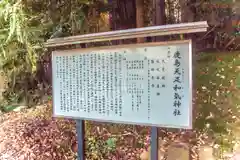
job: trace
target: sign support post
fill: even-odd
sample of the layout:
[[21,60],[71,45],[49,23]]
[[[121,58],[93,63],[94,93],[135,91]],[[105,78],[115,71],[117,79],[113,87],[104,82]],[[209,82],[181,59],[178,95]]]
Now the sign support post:
[[156,127],[151,127],[151,139],[150,143],[151,147],[151,160],[158,160],[158,141],[159,143],[158,138],[158,128]]
[[85,124],[84,120],[76,120],[76,126],[77,134],[78,148],[77,146],[78,150],[77,148],[78,156],[78,160],[85,160],[85,151],[84,153],[85,149]]
[[[108,46],[91,49],[85,49],[58,51],[53,51],[52,55],[53,79],[53,103],[54,111],[53,116],[68,117],[76,120],[78,147],[78,160],[85,160],[84,154],[85,148],[84,136],[85,131],[84,120],[90,120],[131,124],[139,124],[151,126],[151,160],[158,160],[158,127],[192,129],[192,45],[191,40],[182,40],[184,41],[156,42],[152,43],[120,46]],[[207,31],[207,21],[199,22],[175,24],[140,28],[106,32],[60,38],[50,39],[45,43],[45,47],[53,47],[77,44],[135,38],[202,32]]]

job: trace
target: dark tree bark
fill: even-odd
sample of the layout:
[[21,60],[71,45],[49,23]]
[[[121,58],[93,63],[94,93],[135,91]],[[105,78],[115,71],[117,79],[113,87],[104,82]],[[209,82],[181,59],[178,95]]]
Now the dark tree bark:
[[109,2],[112,6],[111,17],[111,29],[114,30],[125,29],[132,28],[136,28],[136,21],[135,23],[136,15],[136,7],[135,0],[109,0]]
[[[165,1],[163,0],[153,0],[153,16],[152,14],[153,18],[152,17],[153,21],[153,25],[162,25],[166,24],[166,20],[165,7]],[[159,41],[164,40],[164,37],[157,37],[152,39],[154,40],[152,41]]]
[[[135,0],[108,0],[109,3],[112,9],[111,8],[110,16],[110,20],[111,30],[119,30],[123,29],[136,28],[136,5]],[[114,43],[115,45],[123,42],[124,43],[133,43],[131,42],[136,40],[120,40],[118,41],[113,41],[113,45]]]
[[[139,28],[144,27],[144,0],[136,0],[136,27]],[[138,38],[137,41],[138,43],[142,43],[144,42],[144,38]]]

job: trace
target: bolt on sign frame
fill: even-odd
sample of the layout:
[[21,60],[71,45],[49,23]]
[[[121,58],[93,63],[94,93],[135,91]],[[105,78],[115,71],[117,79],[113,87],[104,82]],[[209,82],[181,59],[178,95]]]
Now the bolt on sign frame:
[[[158,154],[158,142],[157,127],[192,129],[192,44],[191,40],[182,40],[180,41],[173,41],[137,44],[99,47],[62,50],[56,50],[52,52],[53,100],[53,116],[76,119],[76,124],[78,140],[78,160],[84,160],[84,150],[85,146],[84,141],[84,120],[89,120],[118,123],[134,124],[151,126],[151,159],[157,160]],[[115,31],[106,32],[75,36],[61,38],[49,39],[45,44],[46,47],[54,47],[77,44],[135,38],[157,36],[203,32],[207,31],[208,26],[206,21],[187,23],[148,27]]]

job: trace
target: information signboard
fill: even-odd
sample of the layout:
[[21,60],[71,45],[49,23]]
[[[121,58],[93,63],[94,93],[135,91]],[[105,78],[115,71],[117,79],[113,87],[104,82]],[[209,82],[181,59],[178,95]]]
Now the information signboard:
[[53,80],[53,96],[54,116],[60,116],[78,119],[133,124],[177,128],[192,128],[192,48],[190,40],[178,41],[127,45],[98,48],[54,51],[52,54]]

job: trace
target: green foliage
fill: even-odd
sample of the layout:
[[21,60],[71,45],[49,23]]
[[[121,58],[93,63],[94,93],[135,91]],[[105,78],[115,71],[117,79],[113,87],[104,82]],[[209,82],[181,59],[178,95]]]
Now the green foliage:
[[115,151],[116,147],[117,138],[108,138],[106,141],[103,137],[91,135],[88,135],[87,142],[87,148],[88,152],[87,153],[87,157],[88,157],[94,160],[95,159],[103,159],[107,158],[106,156]]
[[[95,160],[105,159],[110,158],[107,156],[116,151],[116,149],[117,143],[119,139],[119,137],[114,136],[110,134],[106,134],[105,129],[106,125],[104,128],[99,127],[97,124],[93,124],[90,122],[86,121],[85,123],[85,127],[86,147],[87,152],[86,153],[87,158]],[[111,125],[112,128],[115,125]],[[118,128],[118,131],[120,131],[120,128]],[[104,129],[104,131],[101,131],[101,129]]]
[[108,138],[106,142],[107,143],[107,147],[109,151],[114,151],[116,148],[116,143],[117,139],[115,138]]
[[9,89],[4,95],[9,102],[17,102],[22,101],[22,98],[27,96],[27,90],[31,89],[34,82],[33,78],[36,70],[36,62],[39,54],[43,51],[42,46],[43,38],[41,38],[42,30],[43,29],[42,24],[38,21],[38,16],[33,14],[27,7],[23,1],[14,1],[4,0],[0,2],[0,42],[1,46],[0,57],[0,70],[4,72],[4,73],[7,78],[8,84],[7,86]]
[[[88,25],[89,26],[98,26],[98,19],[101,19],[100,13],[94,17],[90,14],[94,8],[93,6],[101,5],[103,9],[105,4],[100,1],[85,0],[75,1],[67,1],[57,2],[47,0],[39,1],[32,0],[28,1],[6,0],[2,0],[0,3],[0,71],[4,72],[4,73],[7,78],[7,89],[3,96],[8,103],[16,103],[23,102],[27,104],[35,104],[41,96],[37,92],[47,86],[45,85],[41,88],[38,87],[39,79],[39,75],[37,78],[37,73],[40,73],[40,77],[44,77],[44,67],[40,68],[36,66],[37,62],[42,62],[43,55],[47,55],[50,60],[50,54],[43,48],[43,42],[52,37],[67,36],[73,34],[78,34],[84,31],[90,32]],[[91,21],[91,16],[96,22],[94,25]]]
[[23,1],[18,1],[10,3],[6,0],[0,1],[0,15],[1,23],[0,34],[1,48],[2,50],[1,55],[1,59],[3,62],[2,69],[10,68],[15,71],[17,66],[22,64],[20,63],[26,60],[26,69],[31,72],[36,70],[36,53],[37,49],[42,48],[41,42],[44,40],[39,38],[42,31],[41,27],[39,22],[35,25],[37,16],[31,15],[27,9],[22,2]]
[[236,79],[236,84],[237,88],[240,88],[240,75],[239,73]]
[[[195,83],[196,93],[194,99],[194,113],[198,116],[194,123],[196,129],[203,133],[206,133],[210,136],[214,137],[215,143],[220,145],[221,147],[232,146],[234,135],[233,128],[237,126],[234,125],[239,121],[238,117],[240,117],[240,111],[238,107],[240,103],[240,93],[238,87],[237,89],[239,79],[237,78],[240,74],[238,68],[240,65],[240,60],[239,53],[231,54],[204,54],[202,53],[199,61],[197,64],[195,72]],[[222,137],[225,139],[223,144]]]

